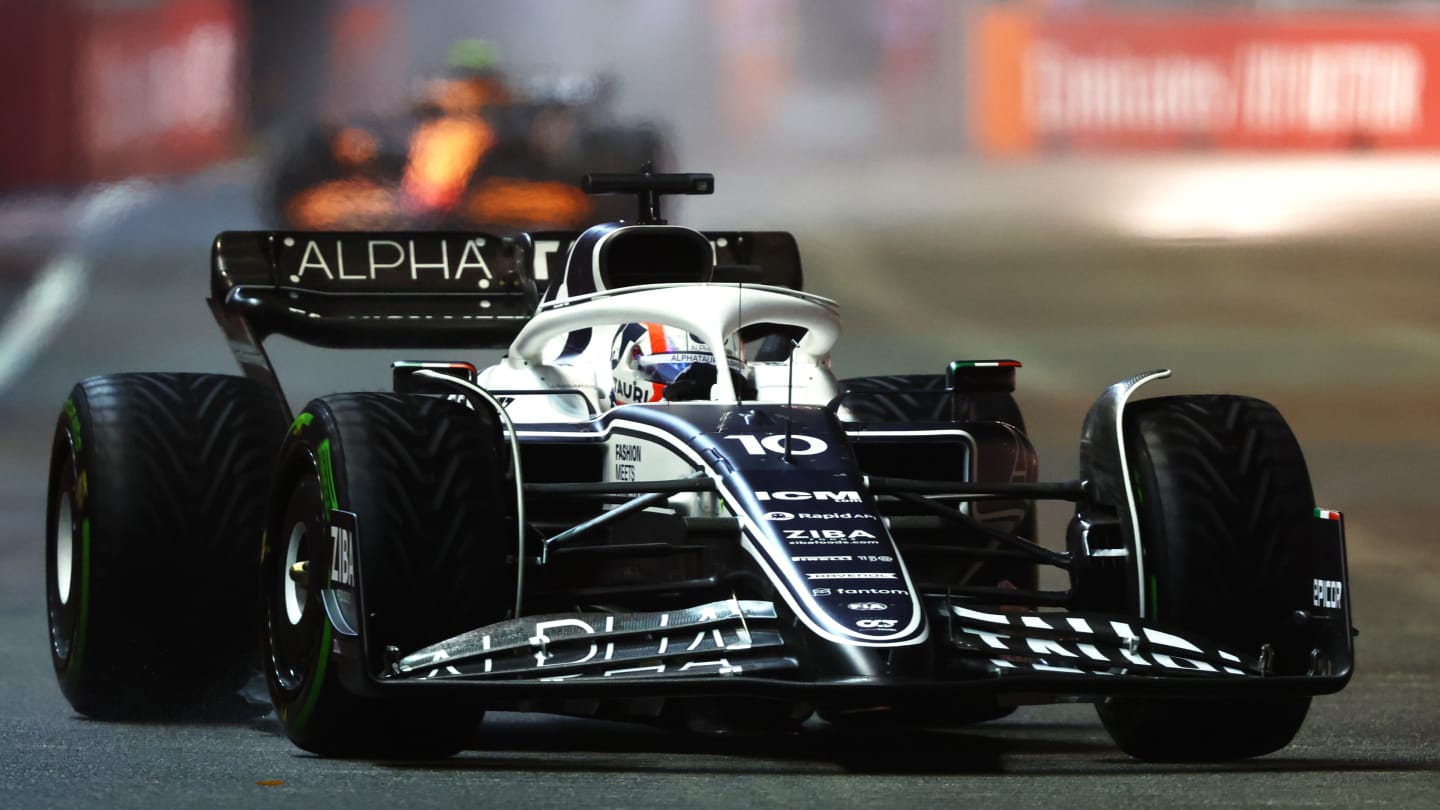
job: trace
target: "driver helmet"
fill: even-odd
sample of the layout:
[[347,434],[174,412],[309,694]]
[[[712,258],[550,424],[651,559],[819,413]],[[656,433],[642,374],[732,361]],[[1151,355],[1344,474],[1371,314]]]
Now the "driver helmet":
[[[629,323],[618,328],[612,344],[611,357],[612,382],[611,399],[615,405],[649,402],[707,399],[717,378],[713,356],[706,343],[682,329],[655,323]],[[745,384],[746,376],[737,338],[733,336],[726,341],[726,358],[739,392],[753,391],[753,387]]]

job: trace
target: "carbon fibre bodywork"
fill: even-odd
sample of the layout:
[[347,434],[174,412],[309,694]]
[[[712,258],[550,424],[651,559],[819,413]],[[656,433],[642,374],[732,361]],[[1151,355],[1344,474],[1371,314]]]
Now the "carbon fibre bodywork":
[[[1224,697],[1325,694],[1344,688],[1354,666],[1343,522],[1338,513],[1317,509],[1305,530],[1303,561],[1292,577],[1314,583],[1311,599],[1296,598],[1275,643],[1310,651],[1306,671],[1276,672],[1270,642],[1243,650],[1158,620],[1147,609],[1147,557],[1125,429],[1126,405],[1141,386],[1170,374],[1154,370],[1117,383],[1100,396],[1082,426],[1080,479],[1043,483],[1013,393],[1017,361],[957,361],[945,373],[836,380],[828,362],[840,329],[836,303],[804,292],[794,238],[779,232],[702,232],[647,221],[616,223],[577,233],[223,233],[214,242],[211,305],[247,375],[279,388],[261,342],[275,333],[326,346],[509,348],[504,360],[480,372],[461,362],[447,375],[413,362],[396,367],[397,390],[460,399],[479,411],[497,406],[513,448],[507,481],[514,485],[515,611],[488,624],[414,648],[400,648],[367,629],[365,559],[355,538],[367,529],[342,513],[332,514],[329,557],[347,566],[321,586],[334,644],[328,653],[349,692],[381,699],[440,694],[485,707],[558,707],[576,699],[749,696],[843,709],[971,700],[1015,704],[1121,696]],[[737,334],[753,347],[754,398],[721,374],[706,399],[614,405],[605,383],[610,336],[620,323],[668,323],[696,335],[715,352]],[[1075,502],[1070,534],[1052,548],[1033,535],[1035,500]],[[1069,587],[1048,592],[1034,585],[1039,565],[1063,570]],[[646,175],[617,185],[654,191]],[[689,175],[666,176],[671,184],[706,185]]]

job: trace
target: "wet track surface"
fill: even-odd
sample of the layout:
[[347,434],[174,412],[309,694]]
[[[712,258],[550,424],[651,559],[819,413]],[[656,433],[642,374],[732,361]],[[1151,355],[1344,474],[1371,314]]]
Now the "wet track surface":
[[[806,206],[795,189],[816,188],[815,178],[791,177],[766,209],[749,178],[721,173],[721,194],[674,219],[702,226],[791,227],[800,239],[809,289],[841,300],[847,323],[835,363],[840,374],[938,370],[952,357],[1014,357],[1025,362],[1018,394],[1041,454],[1044,478],[1073,475],[1079,423],[1091,399],[1111,381],[1161,365],[1177,372],[1154,393],[1230,391],[1268,398],[1290,417],[1309,460],[1319,505],[1347,513],[1359,661],[1355,681],[1338,696],[1318,699],[1294,745],[1267,758],[1219,767],[1136,764],[1114,749],[1089,706],[1033,707],[1000,721],[954,731],[840,733],[813,720],[802,735],[780,738],[690,737],[628,725],[506,714],[488,719],[471,750],[449,761],[418,764],[324,761],[292,748],[269,717],[203,725],[99,723],[75,715],[58,693],[46,654],[42,553],[44,468],[56,409],[73,382],[87,375],[132,370],[229,370],[234,367],[204,305],[209,238],[217,229],[256,226],[243,174],[221,172],[181,184],[146,188],[63,243],[83,263],[84,298],[0,398],[0,806],[456,806],[870,806],[1015,805],[1038,806],[1434,806],[1440,799],[1440,496],[1440,238],[1428,224],[1440,220],[1440,203],[1415,202],[1405,222],[1375,225],[1363,209],[1307,235],[1256,242],[1196,238],[1139,243],[1079,216],[1066,220],[1055,212],[1086,207],[965,199],[915,175],[909,182],[933,200],[900,228],[870,229],[861,203]],[[384,387],[389,353],[326,353],[289,344],[275,351],[293,403],[331,390]],[[1103,192],[1071,165],[1057,170],[1053,198]],[[1030,169],[1012,182],[972,177],[973,194],[1008,187],[1012,198],[1047,176]],[[155,582],[173,592],[176,610],[199,610],[202,596],[184,582]],[[1047,508],[1042,527],[1055,539],[1064,510]],[[875,179],[877,187],[906,183],[903,165]],[[1163,187],[1165,167],[1150,167],[1152,185]],[[23,287],[2,287],[11,308]]]

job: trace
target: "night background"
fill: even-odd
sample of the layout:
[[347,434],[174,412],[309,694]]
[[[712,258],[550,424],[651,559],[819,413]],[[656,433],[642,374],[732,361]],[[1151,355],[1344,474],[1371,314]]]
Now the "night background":
[[[252,805],[263,800],[476,802],[496,791],[529,805],[718,806],[744,790],[759,805],[957,804],[973,793],[988,804],[1057,802],[1125,805],[1251,803],[1428,805],[1438,763],[1440,466],[1440,2],[946,2],[942,0],[46,0],[0,0],[0,653],[1,805]],[[1271,400],[1290,421],[1306,453],[1318,505],[1346,513],[1360,664],[1355,680],[1340,696],[1319,700],[1291,748],[1235,768],[1137,766],[1112,749],[1089,707],[1035,708],[958,734],[925,736],[919,761],[839,755],[851,742],[692,743],[571,721],[506,720],[453,765],[419,770],[304,759],[269,725],[151,727],[85,721],[63,701],[46,658],[43,549],[45,470],[57,412],[74,382],[91,375],[146,370],[236,372],[207,306],[210,241],[220,230],[302,228],[511,228],[577,226],[602,215],[572,189],[583,171],[633,171],[647,159],[667,171],[714,172],[716,194],[667,203],[668,219],[694,228],[791,230],[799,241],[807,290],[839,300],[846,327],[833,361],[838,375],[941,371],[952,358],[1018,358],[1018,394],[1046,480],[1075,476],[1080,419],[1109,383],[1155,367],[1176,371],[1153,393],[1236,392]],[[293,408],[331,391],[385,389],[396,352],[321,350],[278,338],[269,344]],[[1069,512],[1060,504],[1042,511],[1042,542],[1058,548]],[[201,603],[186,583],[159,583],[188,611]]]

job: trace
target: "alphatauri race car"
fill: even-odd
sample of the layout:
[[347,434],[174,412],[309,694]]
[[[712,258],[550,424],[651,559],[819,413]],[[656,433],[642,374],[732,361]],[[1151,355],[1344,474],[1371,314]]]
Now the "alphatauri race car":
[[[836,379],[829,361],[842,327],[836,302],[802,290],[798,247],[788,232],[691,230],[660,218],[660,195],[712,193],[710,174],[587,175],[586,191],[635,196],[638,217],[577,232],[485,233],[224,232],[213,243],[211,306],[244,375],[127,373],[83,380],[66,399],[55,430],[48,499],[47,592],[52,657],[62,690],[77,711],[96,717],[169,717],[198,710],[241,686],[260,664],[278,717],[296,746],[329,757],[439,757],[464,748],[486,709],[540,711],[643,720],[693,731],[788,732],[806,722],[950,725],[997,718],[1023,704],[1092,701],[1118,746],[1139,759],[1235,759],[1284,748],[1303,724],[1312,696],[1341,690],[1353,672],[1353,645],[1341,514],[1315,506],[1303,454],[1282,416],[1268,403],[1236,395],[1135,396],[1170,372],[1149,370],[1105,388],[1082,423],[1078,480],[1042,481],[1014,392],[1018,361],[957,360],[937,373]],[[393,391],[322,396],[292,413],[262,343],[274,334],[328,348],[394,348],[422,358],[393,363]],[[1035,503],[1047,499],[1075,504],[1065,536],[1039,543]],[[482,368],[439,349],[504,349],[499,361]],[[1062,571],[1065,588],[1041,589],[1039,567]]]

